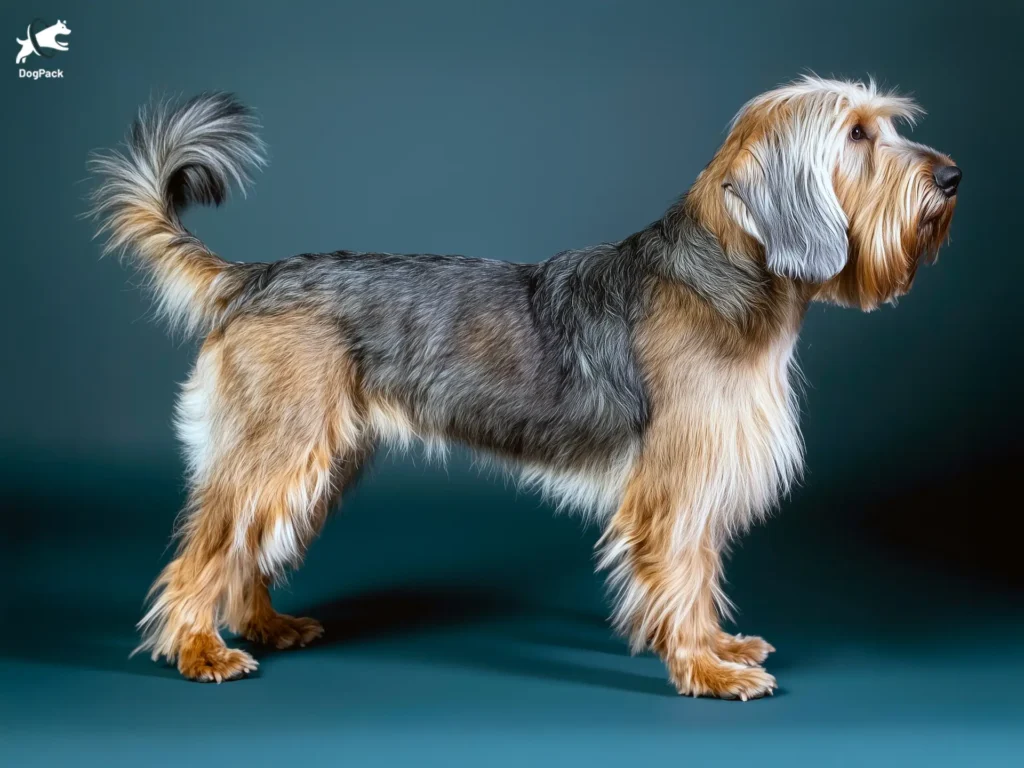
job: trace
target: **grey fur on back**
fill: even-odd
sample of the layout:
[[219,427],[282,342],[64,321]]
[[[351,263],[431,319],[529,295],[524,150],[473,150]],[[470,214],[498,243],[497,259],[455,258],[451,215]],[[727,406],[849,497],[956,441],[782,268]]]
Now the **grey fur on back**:
[[353,358],[366,392],[399,402],[426,432],[452,437],[506,456],[565,466],[615,454],[640,437],[649,418],[650,405],[634,352],[632,331],[644,306],[645,279],[626,268],[615,245],[563,253],[540,265],[525,265],[452,256],[337,253],[295,258],[269,265],[250,278],[251,287],[239,297],[239,312],[270,313],[303,306],[326,314],[337,325],[339,341]]
[[[455,256],[339,252],[302,255],[270,264],[233,264],[217,260],[230,293],[213,326],[224,326],[240,315],[309,310],[336,327],[338,341],[353,359],[365,392],[400,403],[424,433],[454,438],[505,457],[570,469],[616,460],[638,445],[651,418],[652,401],[637,358],[636,331],[651,311],[654,289],[666,280],[696,294],[728,322],[737,323],[765,290],[767,276],[757,264],[731,262],[713,237],[692,219],[683,199],[661,219],[623,241],[560,253],[539,264],[516,264]],[[244,178],[244,163],[259,155],[260,144],[249,128],[249,112],[227,95],[213,94],[191,100],[175,111],[164,108],[143,112],[132,133],[131,155],[93,166],[107,181],[97,194],[96,213],[107,217],[133,202],[135,196],[161,197],[179,239],[191,238],[177,217],[182,205],[191,200],[219,203],[226,192],[224,180]],[[234,145],[243,140],[252,143],[252,152],[218,152],[218,141]],[[137,236],[114,228],[113,243],[138,248]],[[165,189],[134,191],[135,178],[160,179]],[[201,136],[202,147],[188,155],[175,141],[196,141]],[[173,174],[158,164],[184,156]],[[204,169],[204,157],[217,158],[216,168]],[[133,171],[133,163],[141,164],[146,174]]]
[[286,308],[307,308],[326,313],[337,325],[339,340],[353,357],[366,391],[398,401],[429,432],[452,437],[500,455],[566,467],[617,457],[640,440],[651,417],[651,402],[637,357],[635,331],[651,310],[652,292],[660,280],[671,280],[687,286],[727,316],[741,313],[762,286],[761,275],[727,260],[712,237],[698,230],[680,203],[667,217],[622,242],[563,252],[539,264],[517,264],[455,256],[339,252],[295,257],[254,271],[237,303],[239,313],[274,313]]

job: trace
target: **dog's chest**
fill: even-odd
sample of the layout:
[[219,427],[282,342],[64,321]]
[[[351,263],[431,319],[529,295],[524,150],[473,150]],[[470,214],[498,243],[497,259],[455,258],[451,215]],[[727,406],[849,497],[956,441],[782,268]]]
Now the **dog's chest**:
[[721,521],[730,530],[740,529],[769,510],[799,475],[804,451],[799,429],[797,396],[795,391],[794,334],[776,340],[754,354],[738,357],[719,356],[707,348],[695,353],[692,346],[662,367],[660,384],[662,405],[656,408],[651,438],[666,465],[677,466],[682,478],[682,504],[690,510],[690,519]]

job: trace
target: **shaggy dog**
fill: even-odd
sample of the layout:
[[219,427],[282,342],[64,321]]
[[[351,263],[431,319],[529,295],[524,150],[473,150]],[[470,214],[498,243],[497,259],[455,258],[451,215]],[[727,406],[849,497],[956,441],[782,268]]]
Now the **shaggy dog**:
[[188,458],[191,490],[176,557],[158,578],[141,628],[143,649],[172,661],[188,679],[219,682],[244,675],[258,666],[249,653],[225,646],[220,628],[281,648],[303,645],[323,632],[317,621],[276,613],[268,588],[289,566],[294,568],[359,469],[382,443],[463,443],[503,462],[556,499],[600,519],[599,566],[610,571],[616,627],[631,638],[633,649],[654,648],[680,694],[746,699],[771,693],[777,682],[761,665],[773,648],[761,638],[729,634],[719,626],[731,606],[722,589],[723,553],[731,539],[766,514],[800,474],[802,459],[793,349],[808,302],[822,301],[869,310],[908,292],[920,262],[933,259],[950,226],[961,172],[946,155],[899,136],[894,123],[919,112],[911,101],[868,85],[809,77],[752,99],[737,115],[722,146],[685,196],[654,223],[619,242],[564,252],[538,264],[515,264],[454,256],[338,252],[302,255],[269,264],[225,262],[185,229],[178,214],[190,202],[218,204],[263,156],[252,114],[229,95],[207,94],[175,107],[162,104],[140,114],[123,151],[100,154],[91,163],[101,180],[93,203],[111,250],[128,252],[148,275],[164,316],[205,339],[178,406],[178,430]]

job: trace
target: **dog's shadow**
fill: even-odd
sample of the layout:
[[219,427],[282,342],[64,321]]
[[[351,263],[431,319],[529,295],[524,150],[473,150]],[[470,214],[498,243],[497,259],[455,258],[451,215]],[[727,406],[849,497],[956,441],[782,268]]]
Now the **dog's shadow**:
[[[499,591],[468,590],[457,586],[432,585],[413,588],[372,591],[338,598],[293,612],[318,618],[324,625],[325,635],[302,651],[278,651],[250,644],[238,638],[228,638],[229,645],[245,647],[261,661],[261,670],[286,660],[294,653],[356,653],[493,672],[525,678],[537,678],[628,692],[675,696],[663,675],[652,677],[585,662],[595,654],[604,654],[613,665],[629,654],[625,644],[616,640],[600,616],[555,611],[545,615],[517,604]],[[0,646],[0,657],[32,663],[103,672],[183,680],[172,666],[129,655],[136,641],[130,629],[139,608],[134,601],[100,600],[85,604],[37,594],[32,603],[42,618],[42,630],[20,640],[9,637]],[[574,651],[584,651],[582,661],[567,661]],[[68,625],[76,627],[73,638],[65,632]],[[535,628],[537,617],[542,618],[545,629]]]
[[[616,639],[604,619],[588,613],[559,611],[541,612],[518,602],[497,590],[471,590],[458,586],[435,584],[426,586],[380,590],[335,599],[296,610],[298,614],[317,618],[324,626],[324,636],[311,645],[322,653],[375,653],[373,644],[380,644],[380,655],[527,678],[536,678],[619,691],[664,696],[677,696],[661,669],[655,677],[623,670],[630,662],[643,667],[642,660],[623,661],[629,654],[626,644]],[[285,656],[285,652],[250,647],[264,668]]]

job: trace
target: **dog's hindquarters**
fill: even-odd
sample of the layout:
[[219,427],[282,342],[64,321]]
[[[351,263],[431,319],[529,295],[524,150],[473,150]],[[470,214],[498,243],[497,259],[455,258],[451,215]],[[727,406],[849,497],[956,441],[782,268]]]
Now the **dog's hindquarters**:
[[251,670],[255,662],[243,652],[227,649],[217,632],[223,624],[254,639],[275,644],[302,642],[319,633],[319,626],[310,620],[279,616],[270,607],[267,586],[287,568],[298,564],[338,495],[373,449],[363,428],[353,368],[333,328],[308,312],[297,311],[271,318],[250,315],[238,317],[207,339],[179,404],[178,426],[190,463],[192,491],[176,557],[156,581],[154,603],[140,624],[143,634],[142,649],[177,662],[182,673],[193,679],[227,679]]
[[144,637],[139,649],[177,661],[180,671],[193,679],[222,681],[252,670],[256,663],[248,654],[226,648],[217,630],[226,623],[250,636],[280,646],[309,639],[320,631],[315,622],[279,615],[270,608],[267,585],[301,555],[343,483],[368,448],[356,445],[350,391],[336,386],[351,372],[330,350],[339,348],[317,333],[318,326],[300,313],[278,317],[272,328],[252,316],[229,323],[246,288],[263,274],[266,266],[226,263],[183,227],[179,214],[191,202],[220,204],[232,181],[243,185],[248,168],[263,163],[253,115],[229,95],[206,94],[173,108],[162,103],[142,112],[132,128],[125,151],[95,155],[90,167],[102,180],[93,195],[93,215],[102,221],[100,234],[109,233],[106,251],[128,251],[148,276],[163,315],[190,331],[210,332],[179,404],[179,427],[192,473],[189,504],[182,520],[178,553],[154,584],[152,606],[139,624]]

